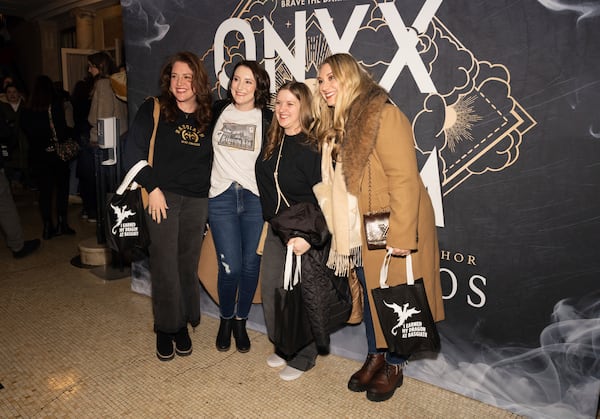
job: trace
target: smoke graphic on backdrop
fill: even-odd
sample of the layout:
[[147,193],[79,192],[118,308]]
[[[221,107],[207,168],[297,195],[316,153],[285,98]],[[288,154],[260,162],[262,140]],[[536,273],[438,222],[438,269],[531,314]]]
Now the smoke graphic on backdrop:
[[[128,43],[135,46],[142,46],[151,50],[151,44],[162,40],[166,36],[171,26],[167,23],[162,11],[164,8],[157,2],[144,2],[141,0],[121,0],[122,7],[126,9],[128,13],[127,31],[133,35],[128,36]],[[173,3],[177,4],[181,7],[183,4],[179,2],[171,2],[168,7],[172,9]]]
[[579,15],[577,19],[578,24],[583,19],[600,16],[600,5],[598,2],[590,1],[577,2],[561,0],[538,0],[539,3],[550,10],[559,12],[566,11],[573,12]]
[[448,389],[524,415],[532,416],[581,418],[594,417],[596,413],[596,400],[585,396],[600,393],[600,292],[597,292],[578,301],[567,299],[559,301],[555,306],[552,315],[552,323],[545,328],[540,336],[540,347],[533,349],[511,346],[480,346],[457,338],[456,333],[444,333],[444,323],[440,324],[443,352],[435,359],[412,361],[406,369],[410,376],[429,382],[435,382]]

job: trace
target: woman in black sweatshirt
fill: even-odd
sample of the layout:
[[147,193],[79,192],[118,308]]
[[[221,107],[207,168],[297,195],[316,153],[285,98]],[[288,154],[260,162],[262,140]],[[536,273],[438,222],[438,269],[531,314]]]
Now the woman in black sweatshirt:
[[[289,82],[279,88],[275,104],[275,116],[270,127],[265,148],[255,167],[264,219],[269,222],[285,208],[298,203],[310,203],[319,206],[311,188],[321,180],[321,156],[316,144],[316,140],[309,134],[310,125],[312,121],[311,108],[311,94],[309,88],[302,82]],[[276,289],[282,286],[286,247],[292,244],[294,253],[303,257],[303,275],[304,273],[304,258],[309,257],[312,265],[309,275],[323,277],[322,272],[326,275],[327,267],[321,257],[324,243],[314,243],[307,234],[292,234],[281,237],[273,228],[269,228],[264,246],[260,272],[260,279],[263,309],[268,336],[275,343],[275,324],[276,310],[274,298]],[[289,357],[277,349],[267,359],[267,364],[273,368],[284,367],[279,373],[281,379],[288,381],[296,379],[314,366],[319,351],[314,341]]]
[[[204,229],[207,221],[212,149],[209,133],[212,102],[207,73],[201,60],[192,52],[179,52],[169,59],[161,71],[160,115],[155,139],[153,163],[140,171],[134,180],[148,191],[147,221],[151,239],[149,249],[154,325],[156,336],[156,355],[162,361],[172,360],[176,352],[180,356],[190,355],[192,349],[187,324],[196,327],[200,320],[200,297],[197,270]],[[126,165],[130,167],[139,161],[148,159],[151,138],[154,125],[153,114],[154,100],[146,100],[139,109],[129,132],[125,148]]]

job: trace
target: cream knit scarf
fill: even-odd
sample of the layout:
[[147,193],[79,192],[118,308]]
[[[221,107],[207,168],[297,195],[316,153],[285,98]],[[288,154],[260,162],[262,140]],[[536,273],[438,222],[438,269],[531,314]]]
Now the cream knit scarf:
[[331,151],[332,147],[326,143],[322,146],[322,181],[314,186],[313,190],[323,212],[332,237],[331,247],[327,263],[328,267],[334,269],[336,276],[347,276],[352,268],[356,266],[362,266],[361,249],[362,240],[361,235],[361,220],[357,197],[351,194],[347,190],[343,173],[342,162],[337,161],[334,170],[332,162]]

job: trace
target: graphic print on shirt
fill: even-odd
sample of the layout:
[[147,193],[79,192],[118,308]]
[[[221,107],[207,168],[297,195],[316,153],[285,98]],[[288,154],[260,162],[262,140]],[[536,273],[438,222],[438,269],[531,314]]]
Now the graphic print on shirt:
[[248,151],[253,151],[255,147],[255,141],[256,125],[250,124],[240,124],[225,122],[223,125],[222,130],[217,133],[218,137],[218,145]]
[[183,124],[178,126],[175,132],[180,135],[181,139],[181,144],[196,146],[200,146],[200,138],[204,138],[204,134],[199,132],[199,130],[193,126],[188,124]]

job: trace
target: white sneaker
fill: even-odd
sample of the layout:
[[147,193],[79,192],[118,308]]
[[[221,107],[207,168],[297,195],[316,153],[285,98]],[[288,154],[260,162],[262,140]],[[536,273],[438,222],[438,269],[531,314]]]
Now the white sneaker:
[[299,370],[292,367],[291,368],[288,364],[284,369],[280,371],[279,375],[282,380],[286,381],[290,381],[294,380],[298,378],[302,375],[304,371]]
[[286,361],[275,353],[272,353],[267,359],[267,364],[269,367],[276,368],[281,367],[286,365]]

